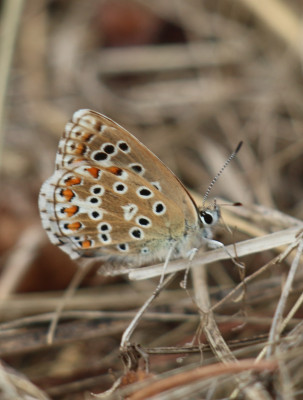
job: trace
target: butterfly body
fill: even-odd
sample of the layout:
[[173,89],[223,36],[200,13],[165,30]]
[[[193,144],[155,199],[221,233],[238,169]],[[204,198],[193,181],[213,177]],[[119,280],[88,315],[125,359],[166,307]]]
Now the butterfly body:
[[[79,110],[72,116],[72,121],[67,124],[57,152],[55,173],[42,185],[39,198],[39,205],[43,226],[46,230],[51,241],[75,259],[82,257],[99,257],[110,268],[116,269],[125,266],[138,266],[165,258],[169,249],[173,246],[172,258],[185,257],[190,250],[199,246],[210,237],[205,210],[199,210],[191,196],[176,176],[152,153],[130,133],[110,119],[96,112],[88,110]],[[211,214],[210,226],[220,217],[217,207]]]

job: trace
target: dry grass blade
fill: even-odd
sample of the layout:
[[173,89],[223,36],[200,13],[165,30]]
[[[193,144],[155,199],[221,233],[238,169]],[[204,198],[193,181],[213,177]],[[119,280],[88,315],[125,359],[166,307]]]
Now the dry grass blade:
[[[277,368],[277,363],[269,361],[255,364],[253,360],[242,360],[241,362],[235,363],[230,362],[223,364],[201,367],[185,372],[177,374],[169,378],[164,379],[157,382],[153,382],[145,388],[137,391],[128,397],[131,400],[142,400],[148,398],[152,398],[152,396],[159,396],[163,392],[172,389],[176,390],[181,386],[191,385],[197,382],[211,377],[212,378],[228,374],[238,374],[242,372],[249,371],[257,372],[272,371]],[[172,392],[170,396],[174,396]]]
[[0,170],[2,167],[2,157],[4,136],[5,108],[5,103],[8,87],[11,67],[19,25],[23,7],[24,0],[18,0],[14,2],[7,0],[3,2],[3,5],[1,19],[1,33],[0,60]]
[[290,269],[279,301],[277,307],[273,320],[273,321],[269,335],[269,345],[267,349],[267,358],[270,358],[275,351],[276,345],[280,339],[281,327],[283,323],[282,316],[284,312],[286,306],[286,302],[290,294],[291,289],[299,264],[303,249],[302,233],[297,250],[296,255],[293,261]]
[[300,18],[283,2],[279,0],[268,0],[262,4],[253,0],[242,0],[240,1],[251,10],[277,35],[283,40],[300,56],[302,51],[300,44],[302,31]]
[[4,400],[29,400],[27,399],[36,400],[49,400],[50,398],[42,391],[32,383],[24,376],[6,365],[2,362],[0,366],[0,388],[1,398]]
[[14,293],[20,282],[30,267],[33,260],[36,257],[38,249],[41,243],[41,227],[37,225],[36,226],[32,226],[24,232],[6,262],[3,268],[0,284],[0,301],[3,302],[13,293]]
[[[294,228],[290,228],[283,231],[277,232],[258,238],[248,240],[231,245],[204,253],[196,257],[191,264],[192,268],[198,267],[201,263],[206,264],[221,260],[229,259],[232,257],[240,257],[251,254],[288,245],[296,241],[296,237],[303,230],[295,226]],[[128,271],[129,277],[132,280],[148,279],[156,276],[160,276],[162,272],[162,266],[160,263],[159,265],[145,268],[130,270]],[[177,272],[186,269],[188,262],[184,261],[173,261],[167,268],[167,273]]]
[[[208,293],[206,273],[204,268],[202,268],[193,270],[193,276],[195,299],[200,315],[200,329],[204,332],[208,342],[210,345],[216,357],[224,364],[231,362],[238,363],[237,359],[227,345],[222,336],[214,317],[213,313],[210,308],[210,299]],[[235,380],[242,389],[247,399],[263,399],[264,388],[260,382],[256,383],[253,375],[248,374],[243,376],[236,376]]]

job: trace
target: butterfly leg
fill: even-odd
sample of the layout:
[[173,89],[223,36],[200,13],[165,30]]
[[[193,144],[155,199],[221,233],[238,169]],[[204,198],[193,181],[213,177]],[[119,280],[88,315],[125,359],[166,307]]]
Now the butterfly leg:
[[192,260],[193,260],[195,256],[198,251],[198,248],[193,248],[187,253],[188,259],[189,257],[189,262],[187,266],[184,274],[184,278],[180,283],[181,288],[186,289],[187,287],[188,274],[191,266],[192,264]]
[[[158,286],[159,288],[162,284],[163,283],[167,268],[168,264],[174,249],[175,249],[176,245],[176,242],[173,242],[167,254],[163,267],[159,282]],[[158,289],[157,287],[156,290]]]
[[134,364],[132,361],[132,357],[128,354],[128,350],[131,346],[130,342],[130,338],[144,313],[151,304],[159,294],[163,288],[167,286],[171,281],[174,278],[175,274],[170,274],[165,280],[164,278],[168,263],[170,259],[176,244],[173,243],[168,252],[163,266],[163,270],[160,279],[159,283],[153,293],[146,301],[139,310],[127,328],[123,333],[120,345],[120,351],[128,369],[132,369]]
[[206,244],[209,249],[214,249],[223,248],[224,246],[224,244],[216,240],[210,239],[205,238]]
[[134,364],[132,361],[132,357],[127,350],[132,347],[132,346],[129,340],[144,313],[151,304],[159,294],[163,288],[167,286],[173,279],[176,273],[172,273],[166,278],[161,285],[158,285],[156,289],[153,293],[142,306],[137,313],[127,328],[123,333],[120,345],[120,351],[121,353],[127,368],[131,370]]
[[223,248],[224,250],[230,258],[234,263],[236,265],[241,269],[244,269],[245,267],[235,259],[235,258],[226,248],[224,244],[218,241],[208,238],[204,238],[205,242],[206,240],[206,244],[210,249],[214,249]]

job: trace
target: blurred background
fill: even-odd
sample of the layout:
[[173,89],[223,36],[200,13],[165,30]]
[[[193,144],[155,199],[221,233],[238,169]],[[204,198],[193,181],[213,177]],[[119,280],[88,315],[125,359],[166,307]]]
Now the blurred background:
[[[78,108],[90,108],[110,117],[135,135],[175,172],[188,187],[203,195],[213,177],[240,140],[245,142],[240,154],[216,184],[212,194],[233,202],[240,202],[247,206],[258,204],[277,210],[299,219],[303,218],[303,92],[302,65],[303,43],[303,3],[299,0],[265,0],[261,2],[253,0],[152,0],[63,0],[35,1],[1,0],[1,13],[1,133],[0,258],[2,267],[0,281],[1,314],[4,321],[53,310],[67,285],[77,268],[66,255],[50,244],[40,224],[37,200],[41,183],[52,174],[57,146],[65,124]],[[41,344],[32,352],[23,348],[20,356],[12,341],[10,349],[2,345],[2,354],[8,362],[44,388],[52,385],[45,376],[55,376],[60,383],[84,376],[87,368],[85,357],[91,357],[89,377],[114,366],[110,361],[99,362],[105,348],[116,351],[123,328],[119,328],[115,336],[102,343],[100,336],[92,343],[77,341],[77,352],[70,352],[71,343],[50,357]],[[96,275],[86,278],[74,308],[82,307],[86,298],[85,308],[101,310],[119,307],[111,285],[123,283]],[[51,372],[56,357],[73,361]],[[129,302],[126,309],[140,307],[129,290]],[[140,283],[150,293],[154,284]],[[103,298],[97,301],[101,284]],[[35,367],[39,359],[39,372]],[[60,392],[59,398],[67,398]]]

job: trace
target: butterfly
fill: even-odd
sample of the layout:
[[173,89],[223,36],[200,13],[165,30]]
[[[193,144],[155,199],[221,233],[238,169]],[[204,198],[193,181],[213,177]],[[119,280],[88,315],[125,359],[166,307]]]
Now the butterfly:
[[43,226],[47,233],[51,242],[59,247],[73,259],[86,258],[94,258],[102,261],[105,269],[110,273],[128,267],[137,267],[165,259],[170,250],[170,258],[187,257],[191,250],[212,242],[211,228],[220,219],[220,209],[216,204],[209,208],[203,206],[199,208],[188,191],[174,173],[159,160],[154,154],[129,132],[109,118],[97,112],[85,109],[74,112],[71,121],[67,123],[57,151],[54,174],[42,184],[39,196],[39,207]]

